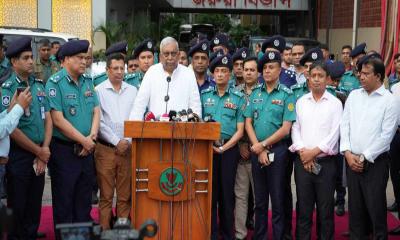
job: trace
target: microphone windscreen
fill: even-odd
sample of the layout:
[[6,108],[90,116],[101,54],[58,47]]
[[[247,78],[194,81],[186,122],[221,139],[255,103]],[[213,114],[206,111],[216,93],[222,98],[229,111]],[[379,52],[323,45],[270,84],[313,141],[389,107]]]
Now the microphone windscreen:
[[152,112],[148,111],[150,112],[146,112],[144,117],[144,121],[155,121],[155,116]]

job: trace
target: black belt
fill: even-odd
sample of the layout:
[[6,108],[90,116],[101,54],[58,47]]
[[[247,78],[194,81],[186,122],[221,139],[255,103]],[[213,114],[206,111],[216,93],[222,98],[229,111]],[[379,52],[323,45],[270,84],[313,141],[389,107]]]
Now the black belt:
[[335,158],[335,155],[327,155],[329,156],[320,157],[316,157],[316,159],[319,163],[319,161],[331,160]]
[[111,148],[116,148],[116,146],[103,140],[99,138],[98,140],[97,138],[97,142],[99,142],[101,144]]
[[75,147],[73,146],[78,143],[74,142],[61,139],[57,137],[53,137],[52,140],[57,143],[63,145],[71,147]]

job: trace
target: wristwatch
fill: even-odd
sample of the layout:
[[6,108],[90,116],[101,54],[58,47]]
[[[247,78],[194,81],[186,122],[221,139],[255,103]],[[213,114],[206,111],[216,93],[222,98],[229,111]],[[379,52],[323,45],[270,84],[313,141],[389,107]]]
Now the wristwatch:
[[222,152],[224,152],[224,148],[221,146],[217,148]]
[[360,162],[364,162],[366,160],[364,155],[362,153],[359,158]]
[[267,146],[265,142],[263,140],[261,143],[263,148],[267,148]]

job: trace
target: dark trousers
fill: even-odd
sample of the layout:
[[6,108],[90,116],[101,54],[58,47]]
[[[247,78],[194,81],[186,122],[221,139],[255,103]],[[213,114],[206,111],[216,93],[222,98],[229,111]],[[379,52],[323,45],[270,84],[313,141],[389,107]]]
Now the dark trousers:
[[311,239],[312,217],[315,204],[317,207],[317,221],[319,224],[318,239],[325,240],[334,238],[334,195],[336,179],[336,161],[335,157],[326,157],[318,160],[318,163],[323,167],[318,175],[307,172],[304,168],[299,157],[295,162],[295,175],[297,199],[298,208],[297,206],[296,235],[296,239]]
[[345,203],[346,188],[344,187],[343,182],[343,174],[344,166],[343,168],[344,162],[344,156],[340,154],[338,154],[334,156],[336,160],[337,164],[336,166],[337,170],[336,185],[335,189],[336,191],[336,205],[344,205]]
[[[286,184],[285,188],[286,192],[285,205],[285,220],[284,239],[286,240],[290,240],[293,238],[292,235],[292,229],[293,207],[293,199],[291,185],[292,179],[291,181],[293,170],[293,165],[297,156],[295,153],[289,152],[288,153],[288,162],[286,170]],[[289,147],[292,144],[288,144]]]
[[252,172],[254,181],[255,201],[255,222],[254,239],[261,240],[267,239],[269,197],[271,198],[272,208],[273,239],[282,239],[284,234],[285,220],[285,204],[284,200],[286,197],[285,185],[286,187],[286,170],[288,162],[288,152],[286,143],[278,143],[270,150],[275,154],[274,161],[268,166],[261,168],[262,165],[259,163],[257,155],[252,154]]
[[400,217],[400,132],[398,131],[397,131],[391,143],[390,150],[389,155],[390,153],[390,175],[392,182],[395,199],[396,202],[398,206],[398,217]]
[[347,165],[347,177],[349,196],[348,195],[349,211],[349,223],[350,239],[369,239],[369,235],[373,233],[373,239],[387,239],[387,221],[386,198],[386,189],[389,173],[389,165],[388,154],[384,153],[377,158],[373,164],[369,164],[368,169],[361,173],[354,172]]
[[[234,216],[235,200],[234,189],[237,167],[238,161],[240,157],[238,146],[236,144],[235,146],[227,150],[222,154],[213,154],[213,159],[212,201],[212,232],[211,239],[218,239],[218,234],[220,230],[223,240],[234,239]],[[219,225],[220,229],[218,228],[217,214],[219,219]]]
[[44,175],[36,176],[33,167],[33,162],[36,156],[29,152],[21,148],[16,143],[11,143],[9,156],[9,160],[6,166],[6,171],[8,195],[7,203],[8,207],[12,209],[13,213],[13,229],[9,234],[8,239],[36,239],[36,235],[40,224],[42,198],[44,187]]
[[83,157],[76,156],[73,152],[73,144],[68,145],[54,140],[50,144],[52,155],[49,165],[51,172],[53,207],[54,226],[60,223],[86,222],[92,220],[90,215],[91,207],[91,201],[93,185],[94,171],[93,154]]

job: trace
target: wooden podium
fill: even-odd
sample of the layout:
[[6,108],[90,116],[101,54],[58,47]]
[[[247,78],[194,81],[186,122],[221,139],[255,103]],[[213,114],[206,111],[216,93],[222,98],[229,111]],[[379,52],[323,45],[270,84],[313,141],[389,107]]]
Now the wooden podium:
[[125,124],[125,137],[132,138],[132,203],[131,216],[133,225],[137,230],[146,219],[154,219],[157,223],[159,228],[155,239],[184,240],[197,239],[201,240],[210,239],[211,221],[212,175],[212,157],[213,153],[212,142],[220,138],[220,123],[214,123],[153,122],[128,121]]

